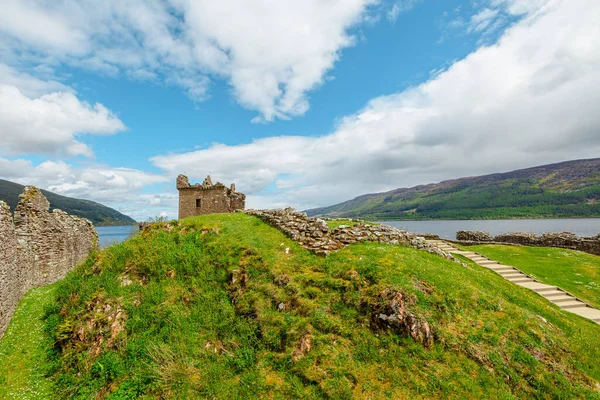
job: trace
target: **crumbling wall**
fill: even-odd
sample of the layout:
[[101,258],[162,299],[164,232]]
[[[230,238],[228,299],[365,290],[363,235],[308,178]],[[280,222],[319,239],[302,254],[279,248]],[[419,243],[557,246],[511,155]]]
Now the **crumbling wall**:
[[14,218],[5,202],[0,202],[0,337],[2,336],[19,301],[28,290],[36,286],[49,284],[61,279],[77,265],[85,260],[92,250],[97,248],[98,236],[92,224],[89,220],[72,216],[60,210],[49,211],[49,202],[37,188],[28,185],[19,197],[19,202],[15,210]]
[[289,237],[304,247],[318,254],[326,255],[350,244],[367,241],[391,244],[405,244],[421,250],[436,254],[451,260],[456,261],[452,255],[443,251],[436,246],[426,241],[423,237],[385,225],[372,225],[361,223],[351,226],[341,225],[331,231],[326,222],[318,217],[309,217],[305,214],[292,208],[265,210],[246,210],[245,213],[257,216],[266,222],[285,233]]
[[499,244],[511,244],[527,246],[552,247],[565,248],[582,251],[600,256],[600,234],[593,237],[580,237],[570,232],[548,233],[542,235],[531,233],[521,232],[505,233],[492,237],[488,232],[470,231],[459,231],[457,234],[457,241],[466,244],[494,243]]

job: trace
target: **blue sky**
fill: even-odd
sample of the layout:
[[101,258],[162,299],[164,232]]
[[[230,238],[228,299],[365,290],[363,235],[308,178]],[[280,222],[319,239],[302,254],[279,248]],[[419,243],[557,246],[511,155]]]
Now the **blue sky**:
[[207,173],[227,184],[233,182],[248,195],[249,207],[293,206],[303,208],[333,204],[365,193],[576,158],[596,157],[600,148],[599,118],[593,106],[599,98],[600,69],[597,19],[600,7],[596,1],[520,0],[436,1],[432,0],[238,1],[90,1],[66,2],[4,1],[0,21],[0,130],[0,178],[32,184],[66,195],[100,201],[141,220],[158,215],[176,216],[175,176],[182,172],[200,182]]

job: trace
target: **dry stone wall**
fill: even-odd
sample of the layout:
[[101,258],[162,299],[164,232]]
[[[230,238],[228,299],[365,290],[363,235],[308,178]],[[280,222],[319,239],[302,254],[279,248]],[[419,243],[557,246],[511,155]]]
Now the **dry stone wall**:
[[488,232],[470,231],[458,231],[456,237],[459,242],[466,244],[495,243],[500,244],[511,244],[527,246],[554,247],[573,249],[593,254],[600,255],[600,234],[593,237],[581,237],[569,232],[553,233],[549,233],[541,235],[523,232],[504,233],[493,237]]
[[0,337],[2,336],[19,301],[28,290],[37,286],[49,284],[61,279],[77,265],[85,260],[92,250],[98,247],[98,236],[92,224],[89,220],[72,216],[60,210],[49,211],[49,202],[37,188],[28,185],[19,197],[19,202],[15,210],[14,218],[7,204],[0,201]]
[[245,213],[257,216],[266,222],[285,233],[288,237],[297,242],[305,248],[321,255],[326,255],[350,244],[367,241],[391,244],[404,244],[456,261],[452,255],[427,242],[423,237],[385,225],[372,225],[361,222],[352,226],[341,225],[331,231],[326,222],[318,217],[307,217],[307,215],[292,208],[265,210],[246,210]]

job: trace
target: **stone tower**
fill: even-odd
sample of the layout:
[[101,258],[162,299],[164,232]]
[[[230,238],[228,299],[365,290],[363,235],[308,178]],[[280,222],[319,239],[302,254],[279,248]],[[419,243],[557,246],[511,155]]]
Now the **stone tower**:
[[191,216],[215,213],[226,213],[245,209],[245,195],[235,191],[235,185],[233,184],[228,188],[220,182],[213,184],[210,175],[206,177],[202,184],[190,184],[187,176],[180,174],[177,178],[176,183],[179,194],[179,219]]

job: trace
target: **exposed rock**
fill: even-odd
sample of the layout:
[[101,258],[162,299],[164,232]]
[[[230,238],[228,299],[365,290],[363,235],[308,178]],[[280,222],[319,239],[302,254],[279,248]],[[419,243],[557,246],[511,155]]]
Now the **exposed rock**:
[[0,202],[0,336],[2,336],[21,297],[30,289],[36,286],[49,284],[61,279],[77,265],[85,260],[91,251],[97,248],[98,236],[92,224],[89,220],[72,216],[60,210],[49,211],[49,202],[38,189],[32,186],[27,186],[19,197],[19,202],[14,213],[14,221],[9,208],[4,202]]
[[375,327],[395,330],[399,333],[408,335],[418,342],[428,346],[433,345],[434,336],[432,330],[427,321],[421,319],[410,313],[406,310],[407,306],[412,303],[412,300],[407,298],[402,292],[396,289],[386,288],[379,295],[375,302],[369,305],[372,311],[371,319]]
[[493,237],[488,232],[478,231],[469,231],[461,230],[456,233],[457,240],[464,241],[470,241],[483,242],[492,241]]
[[298,361],[307,353],[312,349],[312,335],[307,331],[301,338],[298,344],[294,350],[292,354],[292,361]]

